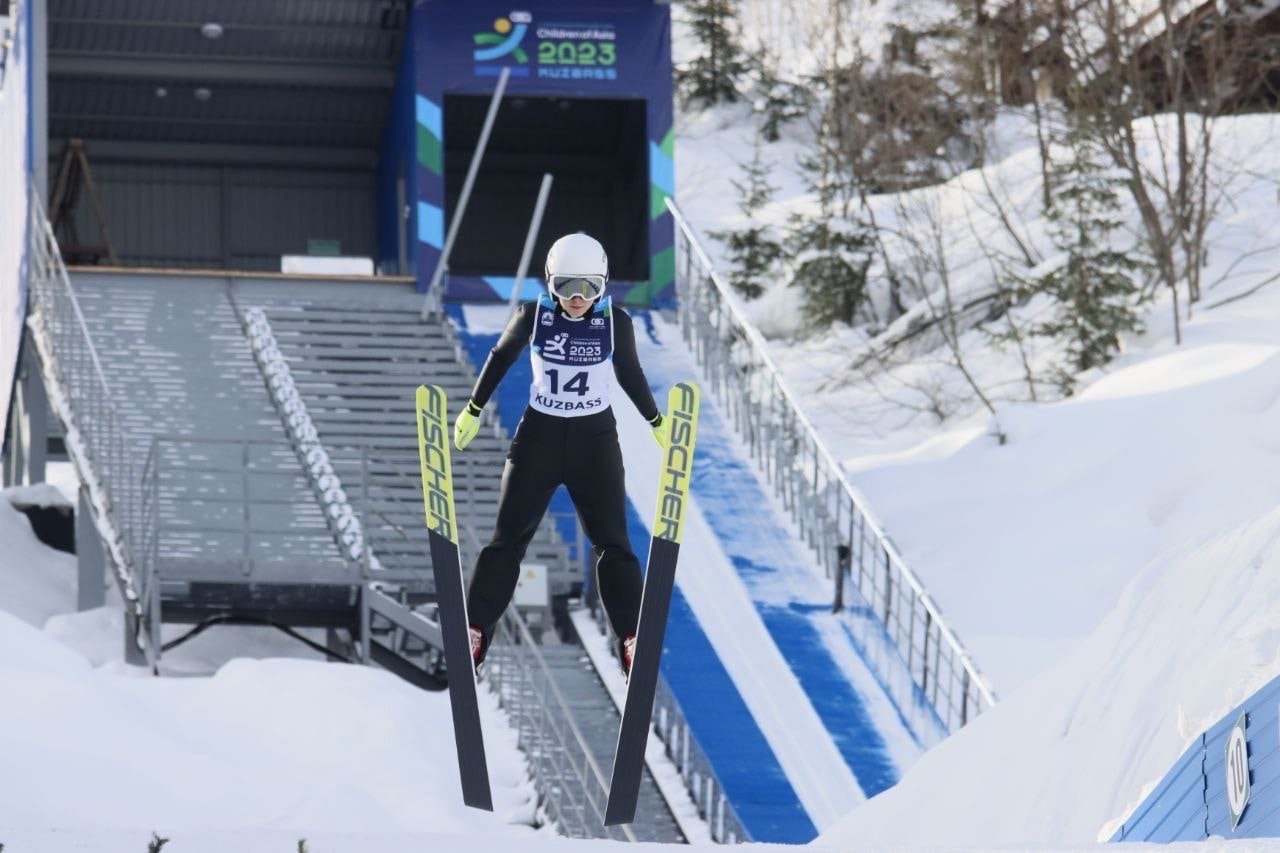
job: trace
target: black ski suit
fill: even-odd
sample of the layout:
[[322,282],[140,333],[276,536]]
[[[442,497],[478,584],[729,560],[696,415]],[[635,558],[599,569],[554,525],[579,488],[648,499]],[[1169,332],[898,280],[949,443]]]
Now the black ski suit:
[[[620,640],[636,632],[643,584],[639,563],[630,545],[627,529],[624,466],[612,408],[574,417],[557,416],[528,406],[513,436],[502,477],[496,525],[491,542],[480,552],[468,592],[467,607],[469,621],[483,632],[486,651],[496,625],[512,598],[520,573],[520,563],[558,485],[566,485],[592,549],[597,587],[612,629]],[[615,306],[611,308],[613,327],[613,372],[620,386],[647,422],[654,423],[660,414],[639,362],[631,317]],[[470,397],[478,407],[486,404],[502,378],[532,339],[537,303],[525,303],[515,315],[486,360]]]

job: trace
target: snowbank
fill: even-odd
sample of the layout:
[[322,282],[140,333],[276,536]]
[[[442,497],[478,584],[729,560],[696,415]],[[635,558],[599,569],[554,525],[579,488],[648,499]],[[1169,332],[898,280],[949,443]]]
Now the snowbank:
[[1274,509],[1186,554],[1174,554],[1150,564],[1131,581],[1115,609],[1075,651],[955,736],[925,755],[897,786],[859,808],[818,840],[823,844],[955,846],[982,845],[1062,846],[1105,840],[1201,732],[1280,671],[1280,509]]

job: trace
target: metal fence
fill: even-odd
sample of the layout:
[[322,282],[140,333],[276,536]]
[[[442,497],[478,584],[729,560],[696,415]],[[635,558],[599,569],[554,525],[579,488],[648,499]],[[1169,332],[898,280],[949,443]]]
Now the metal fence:
[[[153,438],[142,477],[140,570],[144,589],[158,592],[147,599],[147,607],[159,608],[162,554],[166,563],[187,558],[243,565],[247,582],[271,559],[290,555],[290,540],[306,534],[314,539],[327,530],[310,492],[298,486],[304,474],[296,469],[293,446],[284,441],[201,439],[162,436]],[[569,837],[603,837],[635,841],[630,826],[604,827],[603,817],[608,795],[608,778],[595,760],[547,666],[530,629],[516,609],[511,607],[501,622],[485,670],[485,680],[510,717],[530,764],[548,820]],[[376,615],[401,632],[413,635],[423,668],[430,671],[433,649],[439,645],[438,623],[407,607],[394,608],[394,592],[373,597],[371,588],[365,600],[375,612],[363,616],[366,634]],[[463,553],[473,557],[480,545],[469,525],[463,525],[460,545]],[[347,567],[369,578],[386,576],[361,560],[347,560]],[[373,487],[365,476],[346,477],[353,494]],[[374,454],[364,447],[360,453],[360,470],[366,471]],[[285,522],[301,514],[310,517],[305,530]],[[149,621],[158,648],[158,608]],[[370,647],[365,636],[364,653],[368,660]]]
[[[912,679],[916,697],[932,708],[947,731],[954,731],[996,702],[992,691],[918,579],[909,570],[787,388],[758,331],[745,318],[678,207],[669,197],[666,202],[677,223],[677,281],[680,327],[728,421],[732,424],[831,579],[847,567],[853,585],[885,630]],[[881,673],[886,684],[895,681],[894,673]]]
[[[39,355],[51,406],[64,426],[67,451],[87,492],[97,529],[105,545],[125,603],[127,617],[139,628],[151,591],[139,579],[136,558],[140,544],[135,539],[143,521],[139,474],[113,394],[93,343],[37,191],[29,184],[29,251],[30,311],[27,323]],[[150,663],[154,664],[156,649],[140,631],[134,637]]]
[[281,352],[264,311],[255,307],[243,311],[241,315],[245,331],[264,381],[300,461],[307,472],[317,501],[323,506],[329,528],[349,560],[377,569],[381,568],[375,556],[369,554],[362,525],[349,503],[340,478],[335,471],[302,396],[297,388],[287,361]]
[[279,580],[279,573],[271,571],[273,564],[303,567],[318,579],[340,578],[353,583],[360,579],[362,562],[346,555],[335,542],[326,521],[325,507],[317,501],[289,441],[282,439],[211,438],[163,435],[152,437],[142,475],[143,495],[140,539],[150,544],[136,555],[143,578],[152,576],[159,552],[167,563],[177,565],[184,561],[231,569],[227,574],[245,582]]
[[[403,582],[425,572],[428,549],[428,531],[424,525],[419,460],[415,452],[379,449],[366,446],[324,445],[325,457],[340,482],[360,526],[365,545],[360,558],[369,579]],[[455,510],[460,528],[467,531],[488,528],[493,522],[483,511],[472,490],[461,486],[492,475],[492,469],[473,455],[457,454],[452,457],[452,469],[455,486]],[[460,560],[465,572],[470,571],[483,545],[472,535],[459,538]],[[583,564],[570,552],[565,566],[555,565],[553,573],[556,578],[581,577]],[[544,526],[538,532],[536,541],[548,541],[552,535]],[[423,581],[427,590],[434,587],[428,571]],[[574,543],[564,543],[571,550]]]
[[750,841],[751,837],[726,797],[723,786],[697,740],[692,733],[680,705],[664,679],[659,679],[653,712],[654,725],[657,735],[664,745],[666,754],[675,765],[688,790],[700,817],[706,821],[713,841],[730,844]]
[[485,680],[497,696],[519,734],[519,746],[530,757],[530,769],[544,798],[543,806],[549,819],[562,834],[572,837],[604,837],[635,842],[636,838],[629,825],[604,826],[609,787],[608,777],[593,756],[529,629],[514,608],[509,608],[500,623],[486,666]]
[[[657,685],[653,710],[653,730],[664,746],[664,751],[677,770],[701,818],[706,822],[713,841],[730,844],[749,842],[751,838],[728,799],[718,775],[692,732],[679,702],[660,673]],[[591,620],[600,632],[607,636],[610,632],[598,594],[592,591]],[[610,643],[608,648],[615,649],[614,643]]]

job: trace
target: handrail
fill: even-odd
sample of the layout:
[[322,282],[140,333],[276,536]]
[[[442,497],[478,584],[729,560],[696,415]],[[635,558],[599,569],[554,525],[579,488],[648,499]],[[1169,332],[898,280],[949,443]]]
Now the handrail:
[[[919,696],[930,704],[947,730],[952,732],[995,703],[995,695],[920,580],[915,576],[856,490],[786,384],[759,331],[747,320],[731,291],[720,278],[695,233],[672,198],[665,200],[678,228],[677,249],[684,249],[686,276],[677,276],[681,328],[718,396],[735,415],[733,419],[830,576],[840,570],[836,547],[847,547],[858,572],[857,587],[888,634],[909,669]],[[750,369],[743,369],[743,349],[737,342],[744,342]],[[694,280],[691,258],[697,262],[699,282]],[[812,454],[800,460],[798,450],[812,450]]]
[[[163,433],[150,436],[141,485],[143,515],[138,531],[143,545],[138,556],[144,589],[159,588],[159,542],[164,535],[178,530],[185,534],[236,534],[239,544],[233,551],[241,564],[243,581],[253,582],[264,559],[257,550],[261,537],[315,535],[314,548],[303,556],[319,565],[321,560],[345,573],[353,572],[362,565],[348,558],[327,534],[329,528],[313,517],[302,518],[295,512],[287,518],[265,520],[251,516],[251,507],[287,507],[326,512],[309,490],[268,496],[256,495],[257,487],[265,483],[293,483],[299,474],[291,465],[276,468],[262,463],[277,457],[295,462],[293,445],[285,438],[220,437]],[[218,507],[241,508],[222,519],[204,520],[197,526],[182,522],[175,512],[194,504],[210,510]],[[233,550],[213,551],[204,546],[201,556],[219,560]],[[193,488],[192,474],[198,478],[199,489]],[[174,475],[182,476],[174,487]]]
[[[148,447],[130,445],[138,437],[125,434],[113,395],[47,219],[32,189],[30,244],[33,311],[27,321],[40,354],[52,405],[65,426],[68,451],[89,493],[99,531],[107,544],[129,612],[138,624],[136,641],[152,664],[159,649],[159,587],[161,468],[160,448],[167,442],[193,443],[210,442],[244,447],[275,444],[267,439],[205,439],[189,436],[152,436]],[[553,711],[540,702],[518,711],[533,720],[542,716],[542,737],[556,738],[565,757],[579,753],[587,762],[565,769],[564,783],[575,773],[583,791],[593,789],[601,819],[605,801],[598,796],[608,790],[602,770],[592,758],[570,712],[550,676],[526,626],[513,611],[508,617],[516,626],[508,636],[519,637],[520,654],[528,654],[547,684],[543,697],[553,699]],[[563,826],[572,826],[575,794],[558,785],[562,801],[554,799],[553,785],[544,785],[548,808],[554,811]],[[611,829],[612,837],[636,840],[630,826]],[[576,831],[597,834],[600,828],[583,825]],[[134,452],[147,453],[140,465],[134,462]],[[478,549],[473,536],[468,546]],[[509,706],[519,700],[508,696]]]
[[[569,765],[585,802],[575,800],[573,791],[566,787],[562,776],[558,788],[544,779],[539,787],[546,797],[546,805],[566,835],[573,837],[596,837],[602,829],[608,837],[621,837],[633,842],[637,840],[629,825],[606,827],[603,820],[609,789],[607,778],[592,754],[527,625],[515,607],[508,607],[499,623],[490,654],[486,679],[502,705],[517,716],[516,729],[523,737],[527,723],[532,724],[541,741],[549,727],[561,754],[576,757],[577,763]],[[505,673],[502,663],[506,656],[516,657],[519,677],[527,683],[537,674],[549,690],[531,704],[523,701],[518,690],[503,690]],[[460,524],[459,528],[476,552],[481,548],[478,537],[471,524]],[[551,719],[554,715],[563,718],[569,737],[557,729]],[[521,744],[530,755],[533,774],[541,775],[532,750],[525,744]],[[588,823],[583,808],[589,804],[596,822]],[[551,796],[552,790],[559,790],[564,801]],[[565,820],[574,820],[573,826],[566,826]]]
[[153,609],[147,599],[152,591],[140,588],[136,549],[132,538],[141,518],[139,481],[134,475],[135,465],[114,397],[89,331],[33,180],[28,180],[30,277],[32,309],[27,324],[40,357],[50,404],[63,424],[68,454],[88,494],[94,522],[111,558],[112,568],[130,616],[135,622],[135,642],[153,664],[155,652],[142,621]]
[[[652,729],[665,748],[666,754],[675,767],[702,819],[706,821],[712,840],[721,843],[733,844],[752,841],[751,837],[728,798],[718,774],[693,733],[680,703],[664,677],[660,673],[655,692]],[[597,596],[587,611],[591,622],[602,635],[609,636],[611,632]]]
[[323,507],[327,524],[349,561],[362,564],[366,572],[380,571],[382,567],[366,539],[362,524],[349,503],[340,478],[334,470],[329,455],[320,438],[303,399],[297,389],[288,363],[279,348],[268,318],[263,308],[251,307],[241,311],[241,319],[258,367],[295,452],[303,466],[316,497]]
[[[522,737],[530,730],[541,744],[549,737],[564,760],[558,762],[560,799],[548,796],[555,787],[544,778],[539,788],[547,795],[545,803],[553,819],[567,836],[575,837],[609,837],[637,841],[630,825],[604,826],[604,817],[609,791],[608,778],[594,757],[525,622],[514,608],[508,608],[499,626],[486,677],[502,705],[517,718],[515,727]],[[519,684],[512,685],[503,664],[508,656],[515,659],[517,677],[532,689],[534,701],[522,695]],[[532,773],[542,775],[530,744],[521,744],[531,756]],[[576,793],[564,785],[566,770],[578,784]]]
[[[390,476],[416,494],[422,487],[416,467],[417,457],[413,450],[402,451],[397,457],[396,452],[378,451],[365,446],[340,445],[329,447],[329,460],[335,464],[335,471],[350,465],[359,464],[359,475],[351,479],[352,484],[358,484],[360,500],[369,501],[375,489],[385,502],[408,510],[407,515],[421,512],[421,498],[405,499],[391,491],[386,484],[375,481],[368,472],[372,464],[380,464],[386,472],[383,476]],[[459,543],[461,565],[472,565],[481,547],[470,528],[475,519],[466,505],[471,500],[468,493],[455,498],[463,505],[457,508],[460,529],[469,534],[469,540]],[[366,516],[363,526],[366,550],[371,554],[377,553],[380,547],[378,526],[367,523],[370,510],[366,505],[357,515]],[[459,456],[453,458],[455,488],[463,478],[458,475],[459,469],[468,469],[475,464],[472,458]],[[403,578],[393,577],[390,568],[393,561],[384,554],[380,567],[393,582],[399,582]],[[409,535],[402,527],[394,526],[400,540],[410,539]],[[426,541],[427,533],[426,528],[414,528],[414,535]]]

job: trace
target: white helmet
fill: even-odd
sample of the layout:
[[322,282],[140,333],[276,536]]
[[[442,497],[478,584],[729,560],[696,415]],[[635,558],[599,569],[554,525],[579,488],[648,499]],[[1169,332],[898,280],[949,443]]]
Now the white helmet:
[[561,237],[553,244],[548,253],[545,268],[546,279],[552,294],[558,297],[567,298],[578,295],[590,300],[597,298],[603,294],[608,277],[608,259],[603,246],[595,239],[580,232]]

